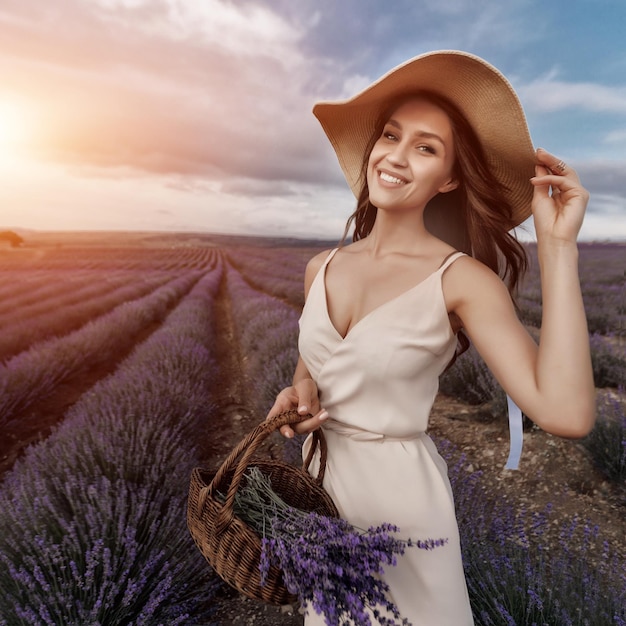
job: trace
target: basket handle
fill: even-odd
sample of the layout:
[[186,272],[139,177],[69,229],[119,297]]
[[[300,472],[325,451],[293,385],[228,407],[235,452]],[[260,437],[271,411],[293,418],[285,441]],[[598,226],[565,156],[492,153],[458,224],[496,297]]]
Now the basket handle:
[[[300,415],[297,410],[293,409],[281,413],[257,425],[230,453],[216,473],[208,486],[202,488],[199,494],[198,511],[202,511],[207,498],[212,497],[217,487],[222,481],[225,475],[235,467],[234,474],[229,487],[224,505],[216,524],[218,533],[220,528],[224,528],[233,516],[233,507],[237,491],[253,455],[263,442],[271,433],[285,425],[291,425],[310,418],[311,415]],[[304,470],[308,470],[316,448],[319,444],[321,456],[319,472],[316,481],[321,485],[325,472],[327,453],[327,445],[323,434],[319,428],[313,432],[313,444],[303,465]]]

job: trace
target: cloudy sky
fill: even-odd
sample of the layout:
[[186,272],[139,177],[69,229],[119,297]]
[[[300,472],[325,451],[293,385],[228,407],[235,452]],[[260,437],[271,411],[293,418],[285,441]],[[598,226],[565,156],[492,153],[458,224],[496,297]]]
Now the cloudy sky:
[[626,1],[617,0],[246,0],[0,0],[0,228],[163,230],[220,232],[338,238],[354,203],[332,151],[310,109],[316,101],[349,97],[396,65],[422,52],[439,49],[462,49],[484,57],[508,76],[524,104],[535,145],[549,149],[577,168],[592,197],[582,239],[626,239]]

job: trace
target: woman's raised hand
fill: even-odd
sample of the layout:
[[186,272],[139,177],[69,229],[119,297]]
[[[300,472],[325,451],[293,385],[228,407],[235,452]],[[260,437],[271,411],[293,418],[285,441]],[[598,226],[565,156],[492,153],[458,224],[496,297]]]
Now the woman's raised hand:
[[279,392],[275,402],[266,419],[270,419],[279,413],[296,408],[299,414],[304,416],[311,413],[312,417],[292,426],[286,425],[280,428],[281,434],[288,438],[293,438],[295,434],[309,433],[318,428],[328,417],[326,410],[320,408],[317,386],[311,378],[305,378]]
[[538,242],[550,237],[556,242],[568,243],[575,242],[582,223],[589,196],[588,192],[581,184],[576,171],[565,163],[543,149],[539,148],[537,152],[536,176],[530,179],[535,188],[533,196],[532,207]]

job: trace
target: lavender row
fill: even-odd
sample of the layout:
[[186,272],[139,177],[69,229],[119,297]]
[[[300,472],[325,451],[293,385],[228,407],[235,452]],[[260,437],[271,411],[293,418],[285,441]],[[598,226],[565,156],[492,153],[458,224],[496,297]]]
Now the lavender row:
[[483,405],[484,409],[495,417],[502,417],[506,415],[507,405],[506,394],[473,346],[472,346],[457,359],[452,367],[445,372],[440,379],[439,388],[442,393],[472,405]]
[[298,358],[297,345],[298,322],[299,314],[294,308],[273,297],[252,288],[235,268],[228,266],[227,273],[227,286],[240,345],[245,357],[247,374],[252,382],[253,400],[261,415],[265,414],[271,407],[278,391],[291,383],[294,369]]
[[623,387],[619,395],[610,395],[606,397],[600,397],[598,402],[597,421],[591,433],[583,441],[583,445],[587,448],[596,467],[612,482],[622,487],[622,504],[626,507],[626,391]]
[[108,247],[98,248],[94,247],[80,248],[41,248],[37,256],[27,256],[23,254],[15,254],[0,256],[0,271],[18,271],[31,272],[35,270],[73,271],[80,270],[116,270],[123,269],[131,271],[178,271],[210,268],[214,261],[215,251],[210,248],[176,247],[172,246],[160,247]]
[[590,346],[594,378],[596,387],[626,387],[626,339],[612,336],[603,336],[595,333],[590,336]]
[[[81,272],[81,281],[72,280],[67,272],[54,273],[48,277],[48,282],[40,288],[31,289],[28,295],[28,299],[24,298],[15,299],[9,296],[3,300],[3,308],[0,312],[0,324],[4,328],[19,318],[25,319],[42,315],[54,307],[63,307],[107,293],[127,284],[139,280],[143,274],[132,272],[116,272],[112,274],[96,271]],[[19,277],[12,275],[7,280],[18,281]],[[172,274],[166,274],[160,273],[161,276],[173,277]]]
[[[624,280],[626,246],[618,244],[606,244],[600,245],[580,244],[580,267],[581,281],[590,332],[624,337],[626,330],[626,291]],[[250,247],[228,248],[229,259],[245,276],[254,287],[298,305],[302,305],[302,278],[307,260],[322,248],[256,248]],[[541,326],[541,296],[539,270],[535,246],[529,245],[528,250],[531,263],[518,297],[522,319],[526,324],[537,327]]]
[[263,248],[241,247],[228,249],[228,258],[231,264],[237,268],[254,288],[265,292],[275,297],[284,299],[296,306],[303,306],[304,302],[303,289],[303,277],[307,261],[322,248]]
[[200,424],[209,419],[213,408],[212,389],[215,384],[216,366],[213,351],[213,301],[220,279],[219,269],[203,277],[154,334],[126,359],[115,374],[101,381],[70,410],[61,426],[47,440],[29,449],[5,480],[0,492],[0,587],[0,625],[88,624],[185,625],[210,623],[212,597],[217,587],[214,578],[187,531],[185,520],[186,496],[191,468],[198,462],[194,436]]
[[[60,251],[51,251],[41,260],[16,262],[13,268],[0,270],[0,315],[10,314],[33,305],[40,306],[49,298],[56,298],[64,294],[73,294],[97,282],[116,283],[128,282],[130,276],[134,279],[138,276],[162,272],[170,274],[198,269],[209,271],[217,258],[214,250],[206,250],[178,249],[176,256],[165,262],[173,253],[169,250],[149,250],[149,255],[142,254],[142,250],[127,249],[119,250],[108,250],[105,264],[93,250],[83,251],[75,265],[64,263],[57,263],[56,269],[41,269],[41,265],[50,265],[50,255],[59,255]],[[139,261],[135,258],[139,254]],[[113,251],[115,256],[111,257]]]
[[[623,554],[616,553],[597,527],[575,515],[564,521],[554,520],[553,505],[548,505],[544,511],[532,512],[501,499],[491,497],[479,472],[467,473],[467,461],[449,442],[439,441],[438,447],[447,461],[454,494],[462,544],[464,565],[476,626],[551,624],[562,626],[626,626],[626,564]],[[567,498],[566,494],[555,492],[555,498]]]
[[200,279],[200,274],[192,274],[174,280],[141,299],[122,304],[107,314],[88,323],[80,329],[63,337],[55,338],[42,342],[10,359],[4,365],[0,364],[0,424],[6,428],[14,419],[27,419],[26,409],[50,395],[60,383],[82,374],[90,369],[117,359],[120,352],[125,352],[139,333],[151,324],[161,322],[167,313],[193,286]]
[[6,360],[40,341],[56,336],[60,336],[70,333],[93,319],[101,316],[124,303],[139,299],[172,280],[173,275],[159,272],[146,276],[131,275],[127,276],[124,283],[103,281],[99,275],[91,278],[97,282],[89,287],[74,294],[63,294],[56,298],[51,298],[31,307],[15,310],[11,316],[6,316],[2,322],[3,333],[0,337],[0,361]]
[[[506,408],[506,400],[504,392],[474,348],[470,347],[440,379],[440,389],[444,394],[474,405],[489,404],[494,415],[503,415]],[[626,387],[626,345],[621,341],[611,337],[606,337],[595,334],[590,337],[590,346],[595,386],[599,388],[613,388]],[[539,339],[539,331],[531,326],[529,330],[537,342]]]
[[[579,248],[579,268],[585,308],[590,332],[605,335],[614,335],[622,338],[626,336],[626,296],[625,273],[626,246],[622,244],[607,244],[599,245],[581,244]],[[530,269],[526,276],[518,299],[521,310],[521,317],[525,323],[538,327],[541,323],[541,306],[540,275],[535,246],[528,246],[531,262]]]
[[251,246],[231,247],[227,249],[228,258],[239,270],[243,269],[252,273],[269,274],[290,280],[302,280],[305,268],[310,258],[323,249],[322,247],[294,247],[270,248]]
[[0,314],[5,315],[8,311],[24,308],[53,296],[61,290],[66,291],[80,290],[86,286],[93,283],[93,273],[88,270],[80,270],[61,274],[49,270],[43,271],[34,270],[27,273],[23,271],[5,271],[0,272]]

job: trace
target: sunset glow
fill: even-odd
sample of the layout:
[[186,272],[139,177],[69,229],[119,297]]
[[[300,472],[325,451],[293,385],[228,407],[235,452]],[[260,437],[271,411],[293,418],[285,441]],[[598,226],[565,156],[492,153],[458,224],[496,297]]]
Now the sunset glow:
[[0,95],[0,158],[5,158],[10,157],[13,152],[27,140],[32,131],[32,128],[29,123],[28,116],[16,102]]

